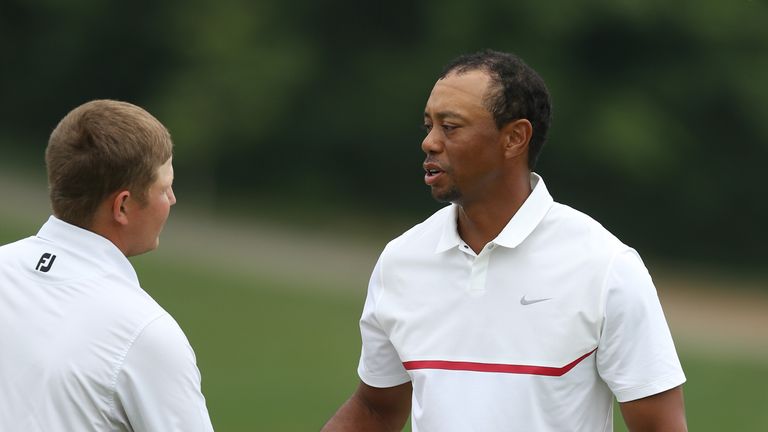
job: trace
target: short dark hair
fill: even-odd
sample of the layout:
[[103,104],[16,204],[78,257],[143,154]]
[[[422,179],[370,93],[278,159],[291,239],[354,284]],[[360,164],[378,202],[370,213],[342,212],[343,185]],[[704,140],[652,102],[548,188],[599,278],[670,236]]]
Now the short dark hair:
[[487,49],[482,51],[457,57],[445,66],[439,78],[444,78],[452,73],[461,74],[476,70],[486,71],[491,79],[491,85],[485,99],[485,106],[493,116],[498,129],[514,120],[525,118],[531,122],[533,131],[529,145],[528,164],[530,170],[534,168],[546,139],[551,119],[551,102],[549,93],[544,81],[537,73],[516,55]]
[[145,202],[150,185],[156,180],[158,168],[171,158],[173,146],[169,132],[157,119],[140,107],[125,102],[110,100],[93,100],[72,110],[61,120],[51,134],[46,151],[46,160],[50,197],[54,215],[64,221],[85,228],[89,228],[97,208],[112,193],[122,189],[129,189],[141,204]]

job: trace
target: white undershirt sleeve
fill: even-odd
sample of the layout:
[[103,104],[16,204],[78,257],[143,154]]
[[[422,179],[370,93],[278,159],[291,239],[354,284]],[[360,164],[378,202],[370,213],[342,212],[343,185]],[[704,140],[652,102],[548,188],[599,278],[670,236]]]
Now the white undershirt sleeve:
[[164,314],[147,325],[130,348],[117,379],[115,402],[117,411],[121,411],[133,431],[138,432],[160,431],[209,432],[213,430],[201,389],[201,379],[194,353],[185,335],[174,319],[169,314]]
[[381,295],[382,287],[382,258],[380,258],[373,271],[369,284],[367,297],[360,321],[362,344],[361,354],[358,369],[358,374],[362,381],[370,386],[382,388],[396,386],[410,381],[410,377],[406,371],[396,350],[390,341],[387,333],[380,324],[376,316],[376,304]]
[[637,253],[630,248],[615,255],[605,281],[604,320],[596,358],[599,374],[611,389],[619,402],[625,402],[653,395],[680,385],[686,381],[654,285],[648,272]]

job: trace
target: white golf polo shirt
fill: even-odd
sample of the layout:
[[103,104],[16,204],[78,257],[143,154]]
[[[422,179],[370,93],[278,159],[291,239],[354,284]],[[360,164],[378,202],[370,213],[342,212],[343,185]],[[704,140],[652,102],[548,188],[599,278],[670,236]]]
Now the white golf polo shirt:
[[98,235],[51,217],[36,236],[0,247],[0,430],[29,432],[84,431],[213,431],[200,386],[200,376],[193,351],[178,324],[140,286],[135,272],[128,260],[112,242]]
[[623,402],[649,396],[682,384],[685,380],[652,280],[637,253],[622,243],[591,218],[553,200],[540,177],[531,174],[533,192],[497,238],[476,255],[459,237],[456,227],[456,205],[445,207],[386,246],[373,271],[361,320],[362,350],[358,371],[363,382],[374,387],[389,387],[412,381],[412,428],[419,432],[516,431],[612,431],[612,396]]

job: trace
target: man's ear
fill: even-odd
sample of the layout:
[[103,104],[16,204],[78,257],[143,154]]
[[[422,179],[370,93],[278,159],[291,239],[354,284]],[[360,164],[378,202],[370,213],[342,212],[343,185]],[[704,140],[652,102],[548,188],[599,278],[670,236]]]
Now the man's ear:
[[114,221],[121,225],[124,225],[128,223],[128,217],[127,208],[128,202],[131,197],[131,192],[127,190],[123,190],[115,194],[112,204],[112,217]]
[[532,126],[529,120],[525,119],[518,119],[508,123],[501,128],[502,136],[504,140],[504,154],[507,159],[515,158],[527,153],[528,147],[532,134]]

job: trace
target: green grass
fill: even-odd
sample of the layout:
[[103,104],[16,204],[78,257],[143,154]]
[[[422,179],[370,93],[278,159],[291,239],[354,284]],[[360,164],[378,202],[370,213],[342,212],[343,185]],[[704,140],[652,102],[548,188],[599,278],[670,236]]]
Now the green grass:
[[682,353],[683,366],[689,379],[685,387],[686,406],[688,411],[689,429],[693,431],[768,431],[768,363],[753,361],[730,361],[722,359],[701,358],[688,353]]
[[[731,431],[768,431],[768,364],[755,360],[714,358],[707,356],[703,357],[690,352],[682,351],[680,355],[687,379],[684,389],[685,403],[689,430],[706,432]],[[614,419],[615,431],[620,432],[626,431],[616,405]]]
[[221,274],[194,266],[162,265],[142,259],[137,268],[144,285],[151,295],[177,319],[195,349],[212,420],[217,429],[229,431],[249,430],[303,431],[320,429],[322,425],[351,393],[357,383],[356,366],[359,350],[357,322],[364,295],[362,286],[357,295],[333,293],[322,287],[294,287],[268,280],[254,280],[227,274]]
[[[203,378],[203,388],[215,429],[225,431],[271,430],[276,431],[317,431],[353,390],[358,380],[355,372],[359,348],[358,319],[364,296],[364,286],[330,290],[311,281],[301,286],[294,286],[266,277],[247,277],[194,262],[169,262],[151,253],[133,260],[145,289],[178,320],[195,349]],[[689,428],[693,431],[768,431],[768,365],[757,361],[716,359],[681,350],[681,358],[688,377],[685,392]],[[19,232],[33,233],[36,228],[25,223],[12,225],[4,223],[0,225],[0,244],[20,238]],[[617,408],[616,431],[625,431]]]
[[[346,294],[308,285],[303,287],[286,286],[274,281],[246,279],[193,267],[162,266],[148,259],[139,269],[146,287],[179,321],[195,347],[204,379],[204,388],[215,427],[228,431],[257,429],[289,431],[318,430],[339,404],[348,397],[358,380],[355,371],[359,347],[357,323],[364,294],[361,287]],[[685,391],[689,428],[695,431],[768,430],[768,365],[756,361],[715,359],[681,351],[681,359],[688,378]],[[626,431],[617,407],[615,418],[616,431]]]

